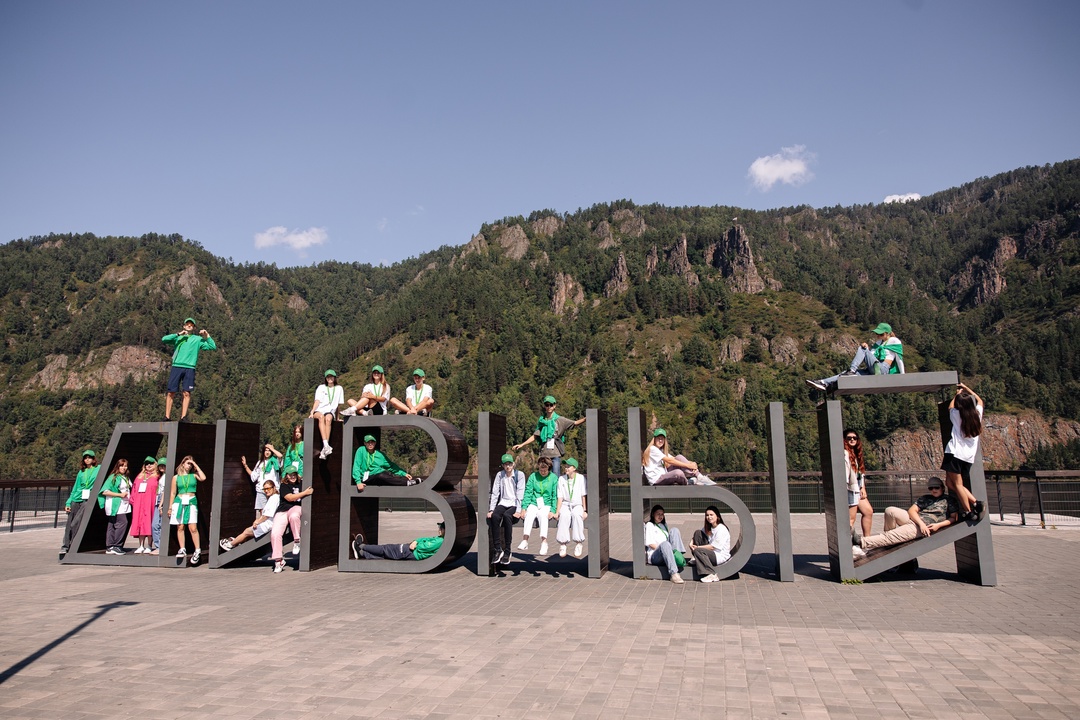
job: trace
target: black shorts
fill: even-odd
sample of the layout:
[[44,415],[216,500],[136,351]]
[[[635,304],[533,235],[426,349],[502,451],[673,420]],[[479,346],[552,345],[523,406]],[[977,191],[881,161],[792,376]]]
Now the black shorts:
[[948,473],[952,473],[960,475],[966,483],[969,479],[969,475],[972,464],[955,458],[952,453],[944,453],[943,460],[940,469]]

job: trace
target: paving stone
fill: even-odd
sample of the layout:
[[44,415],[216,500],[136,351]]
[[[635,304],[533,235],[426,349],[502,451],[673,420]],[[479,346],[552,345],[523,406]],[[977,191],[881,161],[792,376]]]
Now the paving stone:
[[[1080,552],[1080,528],[993,527],[1000,586],[985,588],[957,581],[951,548],[921,557],[917,576],[888,574],[861,585],[842,585],[829,580],[823,517],[794,516],[796,583],[773,581],[770,515],[757,515],[759,545],[740,578],[712,584],[632,580],[629,535],[641,526],[626,515],[611,516],[612,571],[597,581],[584,577],[585,560],[523,556],[503,578],[476,577],[474,556],[466,556],[459,566],[421,576],[288,571],[275,576],[267,563],[219,570],[58,566],[55,553],[62,532],[50,529],[0,534],[0,712],[3,718],[157,717],[482,718],[718,717],[747,718],[903,717],[1080,718]],[[382,516],[384,538],[406,540],[431,533],[432,514],[394,513]],[[701,518],[669,515],[687,534]],[[177,671],[177,647],[190,661]]]

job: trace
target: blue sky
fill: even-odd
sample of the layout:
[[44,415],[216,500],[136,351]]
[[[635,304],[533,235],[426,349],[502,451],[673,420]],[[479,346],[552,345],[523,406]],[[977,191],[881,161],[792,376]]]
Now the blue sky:
[[564,212],[622,198],[669,205],[729,205],[759,209],[805,204],[817,207],[882,201],[889,195],[934,192],[997,172],[1080,157],[1080,2],[933,0],[702,2],[71,2],[8,0],[0,4],[0,242],[61,231],[124,235],[181,233],[219,256],[297,266],[330,259],[388,264],[445,245],[463,245],[483,222],[546,208]]

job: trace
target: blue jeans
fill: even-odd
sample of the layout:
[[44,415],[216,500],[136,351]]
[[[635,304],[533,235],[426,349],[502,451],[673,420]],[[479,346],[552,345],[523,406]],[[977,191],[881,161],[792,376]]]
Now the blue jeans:
[[552,471],[558,479],[560,473],[561,463],[561,457],[555,457],[551,458],[552,462]]
[[156,548],[160,547],[161,517],[160,505],[156,505],[154,511],[152,523],[152,527],[153,547]]
[[[882,365],[879,370],[880,362],[874,354],[873,350],[865,348],[860,346],[851,363],[850,368],[850,372],[855,372],[860,375],[869,375],[882,374],[886,372],[886,368]],[[835,375],[822,380],[825,384],[835,383],[841,375]]]
[[670,528],[668,539],[658,545],[654,551],[646,547],[648,565],[665,565],[670,576],[679,574],[679,569],[674,557],[673,550],[677,550],[684,554],[687,552],[682,540],[679,528]]

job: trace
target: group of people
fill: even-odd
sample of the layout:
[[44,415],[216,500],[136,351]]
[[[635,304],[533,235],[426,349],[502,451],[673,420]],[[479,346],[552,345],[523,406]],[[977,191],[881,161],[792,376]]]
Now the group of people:
[[[966,483],[978,451],[984,405],[980,396],[964,383],[959,383],[949,406],[951,433],[940,468],[945,474],[944,482],[940,477],[931,477],[927,483],[927,494],[921,496],[907,509],[890,506],[884,511],[884,528],[881,534],[871,535],[873,509],[866,497],[861,440],[853,430],[844,432],[853,558],[860,559],[866,557],[866,551],[893,546],[931,535],[958,522],[977,522],[985,516],[985,502],[976,498]],[[862,514],[861,532],[853,526],[858,512]],[[909,568],[918,567],[913,560]]]
[[418,367],[412,372],[413,384],[405,389],[404,400],[393,396],[382,366],[377,364],[372,367],[369,380],[358,399],[345,398],[345,391],[338,383],[336,370],[327,369],[324,374],[324,383],[317,388],[309,417],[316,419],[322,443],[319,458],[325,459],[334,452],[329,442],[332,423],[337,418],[339,406],[347,405],[340,413],[342,417],[357,415],[386,415],[392,410],[396,413],[429,417],[434,404],[432,387],[425,382],[426,372]]
[[[255,487],[255,517],[250,526],[246,527],[237,535],[219,540],[220,547],[227,552],[252,539],[258,539],[269,533],[271,544],[271,559],[274,573],[281,573],[285,568],[283,541],[286,530],[290,530],[293,540],[291,551],[293,556],[299,555],[301,550],[302,500],[314,493],[314,487],[302,488],[302,467],[303,441],[299,440],[300,463],[279,452],[269,443],[264,444],[262,457],[254,468],[249,468],[245,455],[240,458]],[[290,449],[296,455],[296,427],[294,431]]]
[[[574,556],[581,556],[587,505],[586,481],[572,457],[561,475],[566,432],[586,421],[559,416],[554,396],[547,395],[532,435],[511,449],[514,453],[535,442],[540,446],[537,469],[526,478],[508,452],[493,482],[487,517],[492,531],[495,564],[507,564],[512,558],[512,526],[521,519],[525,529],[518,550],[527,550],[533,528],[539,527],[541,555],[547,555],[549,520],[556,520],[560,556],[566,556],[568,543],[574,541]],[[865,463],[861,439],[855,430],[844,430],[844,446],[849,515],[855,557],[865,556],[865,550],[892,545],[933,533],[955,522],[980,520],[986,507],[964,484],[978,448],[983,401],[961,382],[949,407],[953,428],[941,468],[946,479],[930,478],[928,492],[907,509],[886,508],[884,534],[872,535],[873,511],[865,487]],[[164,503],[164,459],[146,458],[143,471],[129,481],[127,459],[117,459],[97,499],[109,518],[105,552],[121,555],[127,529],[139,543],[136,553],[158,553],[161,513],[165,512],[177,528],[180,558],[185,555],[184,528],[191,534],[195,549],[190,562],[196,565],[201,555],[194,484],[206,477],[189,456],[183,459],[170,485],[169,501]],[[268,442],[254,469],[241,459],[256,488],[256,516],[251,527],[220,543],[225,550],[271,532],[275,573],[284,567],[280,542],[286,526],[292,528],[295,555],[299,550],[299,499],[312,492],[294,485],[289,493],[279,489],[285,478],[297,483],[303,476],[302,426],[295,427],[285,454]],[[322,443],[318,458],[325,459],[334,452],[329,442],[332,423],[339,415],[383,415],[391,412],[429,416],[435,402],[423,368],[415,369],[403,400],[393,396],[382,366],[375,364],[359,398],[347,398],[334,369],[326,369],[308,416],[316,420]],[[186,422],[199,351],[218,349],[206,328],[195,333],[195,319],[188,317],[180,330],[161,339],[174,350],[166,398],[165,421],[171,418],[175,393],[183,392],[180,422]],[[873,327],[874,343],[862,342],[846,371],[827,378],[806,380],[812,388],[832,394],[842,376],[905,373],[904,347],[887,322]],[[715,485],[696,463],[670,450],[666,430],[657,427],[641,457],[644,479],[650,485]],[[354,454],[352,476],[359,492],[369,484],[407,486],[421,482],[378,451],[376,438],[369,434]],[[684,549],[677,529],[667,530],[661,506],[655,506],[645,524],[650,563],[665,564],[674,582],[682,582],[675,568]],[[98,473],[94,453],[88,450],[65,508],[69,516],[60,556],[67,552]],[[731,541],[719,512],[710,506],[704,528],[695,533],[691,563],[701,547],[713,550],[713,563],[724,561]],[[703,581],[711,583],[713,565],[702,559]],[[366,557],[359,548],[367,546],[360,535],[353,542],[355,556]],[[421,556],[434,539],[419,538]],[[387,557],[374,550],[364,550],[370,556]]]
[[[147,456],[139,473],[131,480],[128,459],[122,458],[116,459],[96,498],[99,508],[104,509],[107,517],[106,554],[125,555],[123,547],[127,533],[139,543],[134,554],[159,554],[162,506],[165,483],[161,481],[165,471],[166,459]],[[86,449],[81,456],[81,466],[65,504],[66,524],[59,555],[62,559],[69,550],[77,532],[85,520],[87,507],[100,470],[95,451]]]
[[714,504],[706,508],[703,526],[694,532],[693,539],[688,550],[677,527],[667,527],[665,509],[659,504],[653,506],[644,521],[644,539],[647,564],[663,567],[672,583],[680,584],[684,582],[680,573],[687,564],[696,564],[701,582],[709,583],[718,581],[717,567],[730,559],[731,536],[719,510]]

